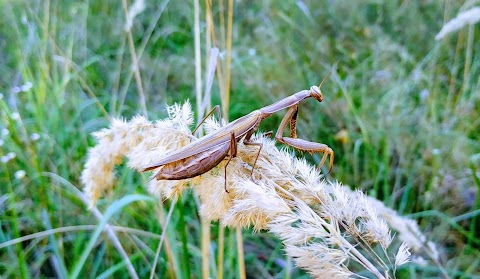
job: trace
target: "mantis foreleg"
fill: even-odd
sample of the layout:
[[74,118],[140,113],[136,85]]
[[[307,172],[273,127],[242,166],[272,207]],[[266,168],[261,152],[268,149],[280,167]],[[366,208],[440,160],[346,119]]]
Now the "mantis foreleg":
[[[294,108],[294,111],[290,119],[290,137],[293,138],[297,138],[296,128],[298,113],[298,105],[295,106],[291,108]],[[283,128],[285,128],[284,126]],[[283,134],[283,131],[282,132]]]
[[[329,173],[333,166],[334,154],[331,148],[324,144],[312,142],[301,139],[296,138],[296,121],[298,113],[298,105],[294,105],[288,110],[286,114],[282,120],[278,130],[275,137],[277,141],[293,147],[297,149],[302,151],[306,151],[310,153],[324,153],[324,155],[318,166],[318,169],[322,167],[326,160],[328,155],[330,155]],[[288,122],[290,122],[291,128],[290,133],[291,137],[283,137],[283,133],[285,129]]]

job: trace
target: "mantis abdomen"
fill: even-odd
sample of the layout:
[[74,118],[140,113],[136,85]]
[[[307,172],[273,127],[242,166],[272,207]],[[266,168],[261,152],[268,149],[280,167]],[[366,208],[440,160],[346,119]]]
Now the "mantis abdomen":
[[230,142],[226,142],[203,152],[194,155],[189,157],[165,164],[161,168],[155,175],[156,180],[180,180],[195,177],[208,171],[220,163],[228,154],[230,148]]

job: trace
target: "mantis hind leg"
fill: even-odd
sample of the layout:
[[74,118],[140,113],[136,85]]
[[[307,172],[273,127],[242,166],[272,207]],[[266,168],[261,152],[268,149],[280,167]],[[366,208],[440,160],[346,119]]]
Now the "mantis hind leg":
[[245,146],[246,145],[250,145],[259,146],[259,148],[252,167],[251,173],[251,177],[253,177],[253,172],[255,168],[256,164],[257,161],[261,151],[263,147],[263,145],[262,143],[258,143],[254,142],[244,141]]
[[[252,142],[250,139],[253,133],[253,130],[247,134],[243,142],[246,145],[250,145],[259,146],[259,149],[255,158],[254,163],[252,167],[251,173],[251,177],[253,177],[253,172],[255,168],[258,158],[263,147],[263,145],[262,143]],[[271,131],[265,133],[264,136],[270,136],[274,133]]]
[[192,135],[195,134],[195,133],[198,129],[206,120],[209,116],[213,114],[214,111],[218,111],[217,112],[218,121],[221,123],[222,122],[220,106],[218,105],[217,105],[204,117],[203,118],[199,123],[194,130],[193,129]]

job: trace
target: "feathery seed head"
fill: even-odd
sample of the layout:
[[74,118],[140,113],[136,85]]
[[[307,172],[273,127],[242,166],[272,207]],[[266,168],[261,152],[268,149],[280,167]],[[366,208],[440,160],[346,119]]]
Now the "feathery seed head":
[[[356,272],[368,270],[373,276],[381,277],[393,272],[386,263],[395,262],[397,266],[408,261],[410,255],[406,244],[401,246],[397,253],[390,252],[395,241],[390,230],[398,232],[401,239],[415,250],[420,249],[434,253],[434,246],[430,247],[414,221],[400,216],[377,200],[368,197],[359,191],[353,191],[337,182],[327,181],[310,165],[303,159],[297,159],[289,152],[277,149],[273,140],[257,135],[253,140],[264,145],[259,155],[257,146],[245,146],[242,142],[238,143],[237,157],[231,159],[225,175],[226,159],[205,174],[189,179],[170,181],[152,179],[147,187],[151,193],[162,198],[177,198],[190,184],[200,199],[200,214],[207,220],[218,220],[224,225],[235,227],[252,226],[255,230],[268,229],[282,240],[288,254],[294,258],[298,266],[305,268],[314,276],[323,277],[328,274],[336,278],[352,276]],[[193,138],[188,127],[194,122],[190,105],[187,101],[184,105],[175,105],[167,108],[169,118],[152,123],[139,116],[130,121],[114,120],[109,128],[93,133],[98,143],[90,151],[82,176],[82,183],[93,204],[103,192],[112,188],[114,179],[113,170],[115,165],[120,163],[124,156],[128,157],[130,168],[141,170],[153,162],[190,143]],[[208,119],[205,124],[208,134],[222,127],[213,119]],[[258,162],[252,166],[258,153]]]

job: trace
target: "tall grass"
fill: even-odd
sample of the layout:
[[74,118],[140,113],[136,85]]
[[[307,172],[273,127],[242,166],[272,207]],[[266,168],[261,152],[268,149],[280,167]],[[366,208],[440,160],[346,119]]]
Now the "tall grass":
[[[322,88],[326,100],[320,105],[305,101],[299,111],[299,137],[328,144],[335,152],[336,164],[328,177],[362,190],[400,212],[415,218],[426,235],[441,246],[442,259],[450,276],[460,277],[479,276],[479,221],[480,123],[480,70],[478,24],[464,27],[437,41],[435,37],[444,25],[460,12],[472,8],[473,2],[384,1],[364,2],[257,1],[248,3],[235,2],[231,33],[231,86],[229,119],[234,119],[260,107],[319,82],[328,72],[330,65],[339,60],[338,69]],[[171,202],[143,200],[134,194],[145,194],[146,179],[122,165],[115,168],[117,189],[98,202],[98,211],[105,213],[124,196],[136,201],[125,207],[116,207],[108,222],[130,261],[125,259],[111,234],[97,236],[91,226],[99,223],[76,190],[88,147],[94,145],[90,133],[108,125],[111,116],[130,117],[147,110],[150,120],[166,117],[165,105],[190,99],[195,102],[194,31],[194,4],[175,2],[156,3],[145,1],[146,9],[134,18],[130,37],[125,31],[125,11],[115,0],[67,3],[59,1],[6,1],[0,2],[0,131],[0,246],[0,269],[2,277],[52,276],[60,278],[77,270],[80,277],[127,277],[129,261],[139,277],[149,276],[164,223],[160,222],[167,214]],[[173,210],[154,276],[172,278],[200,277],[202,273],[201,224],[193,194],[187,192]],[[290,269],[279,240],[267,233],[252,234],[248,230],[243,232],[246,276],[281,277]],[[237,262],[235,234],[226,232],[225,238],[224,278],[236,276]],[[405,276],[440,276],[434,265],[410,265],[402,271]],[[229,5],[225,2],[222,9],[212,2],[212,17],[224,21],[217,26],[222,37],[228,37],[227,16],[221,14]],[[216,256],[219,252],[214,240],[210,245],[210,276],[217,277]],[[260,130],[276,130],[283,114],[279,113],[263,123]],[[212,90],[213,105],[220,103],[220,91],[229,87],[216,80]],[[306,272],[296,268],[291,273],[292,278],[306,277]],[[206,37],[205,14],[201,14],[200,33]],[[215,225],[210,233],[215,240],[220,229]],[[298,154],[316,163],[321,158]],[[205,11],[207,5],[200,1],[200,11]],[[219,49],[223,56],[227,43]],[[143,89],[145,107],[140,97]],[[334,136],[343,130],[341,139]]]

